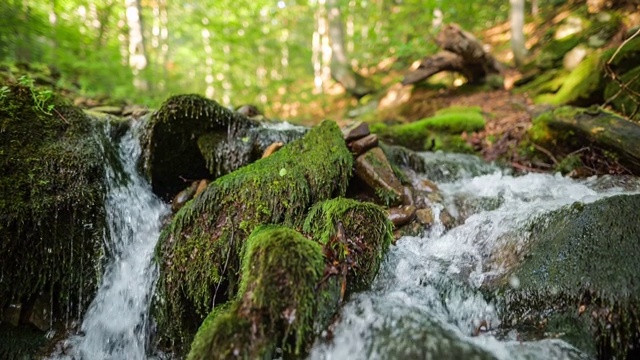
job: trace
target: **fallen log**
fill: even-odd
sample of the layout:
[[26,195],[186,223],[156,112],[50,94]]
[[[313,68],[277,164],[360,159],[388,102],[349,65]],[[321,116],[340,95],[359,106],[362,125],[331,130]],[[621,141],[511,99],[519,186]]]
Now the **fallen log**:
[[458,72],[464,76],[471,83],[482,83],[489,74],[499,74],[503,71],[503,67],[492,55],[485,51],[482,44],[471,34],[463,30],[457,24],[447,24],[437,36],[436,42],[443,50],[434,55],[426,57],[422,60],[418,68],[406,74],[402,82],[403,85],[413,84],[425,80],[431,76],[443,71],[453,71]]

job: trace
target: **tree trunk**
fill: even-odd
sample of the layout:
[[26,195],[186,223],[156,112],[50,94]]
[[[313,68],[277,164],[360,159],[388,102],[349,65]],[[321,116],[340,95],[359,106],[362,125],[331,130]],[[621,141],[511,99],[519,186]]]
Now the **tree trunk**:
[[140,12],[140,5],[138,0],[125,0],[125,4],[127,24],[129,28],[129,65],[134,76],[134,88],[141,90],[148,90],[148,83],[142,76],[141,71],[145,69],[147,65],[141,15]]
[[366,79],[354,71],[350,64],[345,50],[343,25],[341,17],[341,13],[338,4],[338,0],[327,0],[327,5],[329,29],[328,33],[331,44],[332,55],[330,68],[332,77],[344,87],[347,92],[354,96],[359,98],[372,92],[373,90]]
[[516,66],[521,66],[524,62],[526,54],[524,31],[524,0],[510,0],[510,14],[511,36],[511,46]]

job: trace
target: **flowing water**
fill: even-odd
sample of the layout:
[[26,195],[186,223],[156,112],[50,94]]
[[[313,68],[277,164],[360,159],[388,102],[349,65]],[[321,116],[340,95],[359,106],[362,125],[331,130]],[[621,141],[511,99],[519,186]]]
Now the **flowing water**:
[[[107,185],[107,194],[105,205],[108,226],[105,230],[105,243],[108,264],[105,270],[100,287],[83,320],[79,334],[68,339],[64,345],[64,354],[55,355],[56,358],[87,359],[124,359],[133,360],[146,358],[149,329],[149,310],[155,282],[157,278],[157,269],[152,261],[155,245],[159,237],[161,220],[169,211],[167,206],[152,193],[150,185],[136,172],[136,163],[141,153],[137,134],[141,124],[137,123],[117,143],[117,157],[120,163],[106,165]],[[109,144],[105,144],[105,152],[109,150]]]
[[[486,280],[501,274],[506,270],[491,261],[493,255],[508,243],[524,246],[530,237],[522,229],[537,216],[577,201],[590,202],[612,195],[640,190],[637,179],[604,178],[576,181],[555,175],[532,174],[516,177],[466,156],[423,154],[429,169],[427,174],[414,175],[414,186],[420,189],[422,179],[427,178],[438,182],[445,204],[433,206],[435,216],[446,208],[453,216],[466,218],[462,224],[448,231],[439,222],[421,236],[401,238],[389,251],[371,290],[352,296],[340,313],[340,318],[331,335],[327,332],[317,340],[310,355],[310,359],[396,359],[425,358],[569,359],[584,359],[586,355],[560,340],[548,340],[521,343],[514,332],[498,337],[491,330],[500,327],[496,308],[479,293],[478,288]],[[84,318],[78,335],[70,337],[54,359],[143,359],[148,358],[149,308],[158,272],[152,260],[154,248],[159,236],[161,220],[169,210],[152,192],[149,184],[136,172],[136,161],[141,153],[136,134],[137,125],[118,141],[117,152],[122,166],[107,166],[107,189],[106,210],[109,223],[104,235],[108,261],[101,285]],[[482,324],[488,331],[477,337],[477,330]]]
[[[500,336],[500,341],[491,330],[500,326],[496,308],[479,293],[478,288],[486,280],[503,273],[505,269],[492,262],[492,256],[509,242],[520,248],[529,240],[525,225],[540,215],[577,201],[586,203],[617,194],[639,191],[638,180],[606,177],[577,181],[556,175],[536,174],[514,177],[489,165],[483,165],[464,156],[423,154],[430,165],[429,176],[438,179],[447,210],[455,216],[465,212],[465,207],[476,206],[476,212],[460,225],[446,232],[441,224],[437,224],[422,236],[400,238],[390,250],[370,291],[354,295],[340,312],[340,320],[330,336],[327,332],[314,345],[310,359],[489,359],[581,359],[589,357],[559,339],[520,343],[515,332]],[[482,326],[489,332],[479,334],[477,329]],[[419,175],[413,182],[419,187],[421,179]],[[512,286],[517,286],[518,279],[511,279]],[[436,214],[443,206],[434,206]]]

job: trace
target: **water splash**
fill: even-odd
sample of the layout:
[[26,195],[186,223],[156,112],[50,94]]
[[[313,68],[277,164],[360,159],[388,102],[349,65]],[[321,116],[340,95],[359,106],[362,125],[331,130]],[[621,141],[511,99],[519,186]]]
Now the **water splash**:
[[84,318],[79,333],[66,341],[63,354],[54,355],[55,358],[90,359],[142,359],[146,358],[149,327],[149,309],[154,287],[157,277],[157,269],[152,260],[154,249],[160,233],[161,220],[169,211],[167,206],[153,194],[149,185],[136,171],[136,163],[141,152],[137,134],[142,124],[138,123],[120,139],[117,150],[122,166],[106,165],[107,183],[107,195],[105,203],[108,224],[104,238],[107,251],[108,261],[99,289]]
[[498,328],[500,324],[495,307],[484,298],[478,289],[483,282],[505,273],[510,263],[496,261],[502,249],[517,249],[523,247],[529,239],[525,225],[541,215],[577,201],[588,203],[613,195],[640,191],[638,179],[606,177],[577,181],[557,175],[532,174],[515,177],[491,167],[468,162],[467,168],[452,168],[448,165],[431,171],[446,175],[448,182],[439,184],[448,211],[453,214],[465,213],[459,206],[465,203],[481,204],[466,219],[463,224],[445,233],[441,227],[434,227],[422,236],[401,238],[390,251],[370,291],[355,295],[341,311],[339,321],[332,334],[326,334],[315,342],[310,359],[461,358],[500,359],[588,359],[587,355],[561,340],[546,340],[531,342],[520,342],[515,333],[509,333],[499,339],[490,332],[477,337],[480,326],[486,329]]

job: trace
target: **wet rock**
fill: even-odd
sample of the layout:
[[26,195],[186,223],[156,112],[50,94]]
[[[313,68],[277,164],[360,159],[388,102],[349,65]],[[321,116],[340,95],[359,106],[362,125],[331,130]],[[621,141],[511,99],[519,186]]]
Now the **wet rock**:
[[253,105],[248,104],[240,107],[236,112],[250,118],[252,118],[263,115],[261,111],[255,106]]
[[403,192],[402,201],[403,205],[413,205],[416,203],[415,202],[412,189],[408,186],[404,186],[403,188]]
[[415,218],[416,212],[416,207],[412,205],[408,205],[410,206],[405,206],[393,208],[388,209],[388,217],[395,227],[397,228],[407,224]]
[[359,121],[345,127],[341,130],[343,134],[345,141],[348,143],[352,141],[357,140],[366,136],[370,134],[370,132],[368,124],[364,122]]
[[199,181],[194,181],[191,186],[179,192],[173,199],[171,207],[174,213],[184,206],[184,204],[193,198],[199,186]]
[[2,322],[6,322],[14,326],[18,326],[20,322],[20,316],[22,309],[22,303],[11,303],[13,304],[8,304],[5,308],[3,312]]
[[430,208],[426,208],[424,209],[420,209],[416,210],[416,218],[419,223],[424,226],[430,226],[432,225],[434,221],[433,210]]
[[558,333],[559,337],[594,357],[602,359],[636,359],[640,353],[640,273],[637,268],[640,255],[640,195],[619,195],[588,204],[576,203],[540,217],[524,230],[531,235],[528,248],[512,270],[508,272],[494,284],[488,284],[504,296],[503,324],[512,324],[520,330],[532,325],[542,333]]
[[405,236],[419,236],[423,233],[425,229],[422,225],[417,222],[411,222],[393,231],[394,239],[394,243],[402,237]]
[[351,150],[356,156],[362,154],[367,151],[373,148],[378,146],[378,140],[377,135],[371,134],[364,137],[349,143],[348,145]]
[[269,156],[284,146],[285,145],[281,142],[274,142],[274,143],[267,147],[264,151],[261,157],[261,158],[265,158]]
[[42,296],[37,298],[31,308],[27,310],[25,316],[28,322],[43,332],[49,330],[51,323],[50,304]]
[[390,165],[386,157],[380,148],[374,148],[356,158],[355,175],[361,179],[370,187],[375,191],[376,195],[382,203],[387,206],[392,206],[400,204],[402,200],[403,191],[403,187]]
[[442,209],[439,216],[441,222],[446,229],[450,229],[456,226],[457,225],[457,221],[455,217],[453,217],[447,209]]

